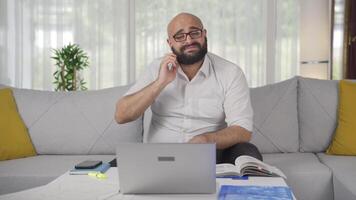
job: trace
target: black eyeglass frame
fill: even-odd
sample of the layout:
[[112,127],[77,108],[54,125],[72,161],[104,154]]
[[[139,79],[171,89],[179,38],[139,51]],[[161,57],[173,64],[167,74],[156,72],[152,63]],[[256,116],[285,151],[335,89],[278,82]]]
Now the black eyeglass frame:
[[[201,37],[202,37],[204,29],[204,28],[201,29],[193,30],[187,33],[178,33],[172,36],[173,39],[177,42],[181,42],[186,41],[188,35],[189,35],[191,39],[197,39]],[[199,36],[192,36],[191,34],[195,32],[200,32]],[[184,38],[180,39],[177,39],[176,36],[178,35],[184,35]]]

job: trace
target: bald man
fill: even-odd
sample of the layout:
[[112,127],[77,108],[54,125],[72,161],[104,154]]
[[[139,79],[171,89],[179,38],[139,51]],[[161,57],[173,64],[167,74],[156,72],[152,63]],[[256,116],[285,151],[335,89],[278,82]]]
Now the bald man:
[[218,162],[228,162],[233,163],[237,156],[247,154],[262,160],[262,156],[254,145],[249,143],[253,124],[253,113],[250,101],[249,89],[244,75],[241,69],[236,65],[216,55],[207,52],[207,32],[199,18],[189,13],[180,13],[171,20],[167,27],[168,38],[167,42],[172,51],[161,58],[154,60],[135,84],[117,103],[115,118],[118,123],[126,123],[134,120],[141,116],[150,105],[152,110],[152,118],[147,142],[184,143],[216,143],[217,149],[225,150],[219,153]]

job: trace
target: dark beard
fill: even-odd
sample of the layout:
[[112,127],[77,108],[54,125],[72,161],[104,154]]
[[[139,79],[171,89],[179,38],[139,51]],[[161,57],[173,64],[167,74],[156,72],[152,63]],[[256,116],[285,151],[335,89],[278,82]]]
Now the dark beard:
[[173,47],[171,48],[173,53],[177,56],[177,59],[178,63],[186,65],[190,65],[196,63],[200,61],[204,58],[207,53],[207,39],[205,36],[205,40],[203,46],[196,42],[195,42],[190,45],[196,45],[194,46],[198,47],[199,51],[191,55],[188,55],[183,53],[185,49],[188,46],[184,46],[180,48],[180,52],[179,52],[175,49]]

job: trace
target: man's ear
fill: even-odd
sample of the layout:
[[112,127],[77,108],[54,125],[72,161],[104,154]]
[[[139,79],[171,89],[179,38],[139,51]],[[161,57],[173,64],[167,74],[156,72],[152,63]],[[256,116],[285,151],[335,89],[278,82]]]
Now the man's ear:
[[205,28],[203,31],[205,36],[207,36],[207,30]]
[[167,43],[171,49],[172,45],[171,42],[169,38],[167,38]]

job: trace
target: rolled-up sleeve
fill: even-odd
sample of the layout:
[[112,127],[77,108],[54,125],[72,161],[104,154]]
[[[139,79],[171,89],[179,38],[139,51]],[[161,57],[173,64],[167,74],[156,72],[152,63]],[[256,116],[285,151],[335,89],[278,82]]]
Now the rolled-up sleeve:
[[249,88],[245,77],[242,71],[237,70],[234,76],[235,76],[229,84],[225,92],[224,107],[225,114],[226,116],[225,120],[228,126],[236,125],[244,128],[247,130],[252,132],[253,126],[253,111],[250,100]]
[[[156,59],[157,60],[155,60],[147,66],[143,73],[141,74],[132,87],[126,92],[124,96],[130,95],[139,91],[151,83],[156,79],[158,71],[157,73],[158,68],[159,69],[159,65],[160,61]],[[158,64],[158,67],[157,66]]]

